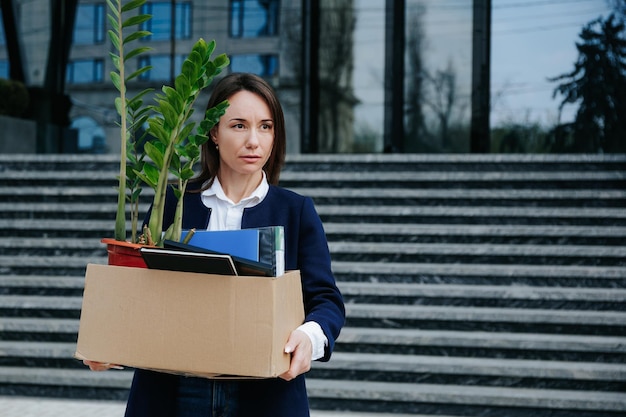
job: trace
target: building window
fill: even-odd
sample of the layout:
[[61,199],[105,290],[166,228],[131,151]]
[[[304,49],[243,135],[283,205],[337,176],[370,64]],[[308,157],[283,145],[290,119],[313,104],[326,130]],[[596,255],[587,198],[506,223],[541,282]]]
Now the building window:
[[249,72],[264,77],[270,77],[278,74],[278,57],[274,55],[247,54],[245,55],[234,55],[230,57],[230,67],[232,72]]
[[179,74],[182,68],[182,64],[186,56],[180,55],[175,56],[174,67],[174,74],[172,74],[171,61],[171,55],[151,55],[141,57],[139,61],[139,67],[152,66],[152,69],[142,74],[139,78],[143,81],[169,81],[178,74]]
[[74,44],[87,45],[102,43],[104,40],[105,35],[104,4],[87,4],[83,5],[79,5],[77,9],[76,20],[73,36]]
[[9,78],[9,61],[7,60],[0,60],[0,78],[4,78],[7,79]]
[[70,84],[77,84],[98,83],[103,82],[103,59],[89,59],[87,60],[77,60],[69,63],[67,69],[67,82]]
[[172,30],[174,30],[174,35],[175,39],[187,39],[191,38],[191,2],[176,3],[174,11],[174,19],[172,19],[172,2],[147,2],[142,8],[142,13],[152,15],[152,18],[145,23],[141,29],[152,32],[152,36],[143,39],[155,41],[166,41],[172,39]]
[[246,38],[255,37],[274,36],[278,35],[279,0],[230,0],[230,36],[238,38]]

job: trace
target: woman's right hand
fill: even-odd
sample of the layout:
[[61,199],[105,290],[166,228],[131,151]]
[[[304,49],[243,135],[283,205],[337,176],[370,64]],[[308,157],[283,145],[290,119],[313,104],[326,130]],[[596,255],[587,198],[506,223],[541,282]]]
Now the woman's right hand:
[[83,360],[84,365],[88,366],[92,371],[105,371],[111,369],[124,369],[123,367],[118,365],[93,361],[87,360]]

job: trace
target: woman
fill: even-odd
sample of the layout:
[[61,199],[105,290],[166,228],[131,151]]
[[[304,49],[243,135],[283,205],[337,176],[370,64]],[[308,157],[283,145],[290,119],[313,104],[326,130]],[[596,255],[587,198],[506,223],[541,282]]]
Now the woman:
[[[286,138],[282,108],[272,88],[261,77],[239,73],[226,76],[216,85],[208,104],[209,108],[227,99],[230,104],[225,114],[211,132],[211,139],[202,148],[202,171],[195,181],[189,184],[184,203],[183,228],[221,230],[283,225],[285,234],[285,270],[300,269],[305,306],[305,323],[292,332],[285,346],[285,352],[291,353],[290,369],[276,379],[227,381],[177,376],[136,369],[126,411],[126,417],[147,416],[293,417],[310,416],[304,375],[310,368],[312,360],[328,361],[345,318],[343,301],[331,271],[329,250],[321,222],[314,208],[312,200],[277,186],[286,151]],[[173,219],[176,201],[171,194],[166,202],[165,230]],[[85,362],[94,370],[108,369],[108,365]]]

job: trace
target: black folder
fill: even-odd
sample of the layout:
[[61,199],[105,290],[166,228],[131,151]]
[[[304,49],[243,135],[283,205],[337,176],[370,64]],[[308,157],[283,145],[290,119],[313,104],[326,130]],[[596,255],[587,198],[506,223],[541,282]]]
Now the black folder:
[[223,275],[238,275],[233,259],[228,254],[203,253],[152,247],[141,247],[140,252],[148,268],[155,269],[190,272],[216,274]]

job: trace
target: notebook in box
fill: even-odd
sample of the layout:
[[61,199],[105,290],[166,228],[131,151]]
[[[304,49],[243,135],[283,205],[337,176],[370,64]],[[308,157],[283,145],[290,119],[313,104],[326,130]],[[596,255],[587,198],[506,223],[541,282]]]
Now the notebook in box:
[[140,252],[145,261],[148,268],[155,269],[214,274],[225,275],[238,275],[233,259],[228,254],[204,253],[175,250],[164,248],[142,247]]

